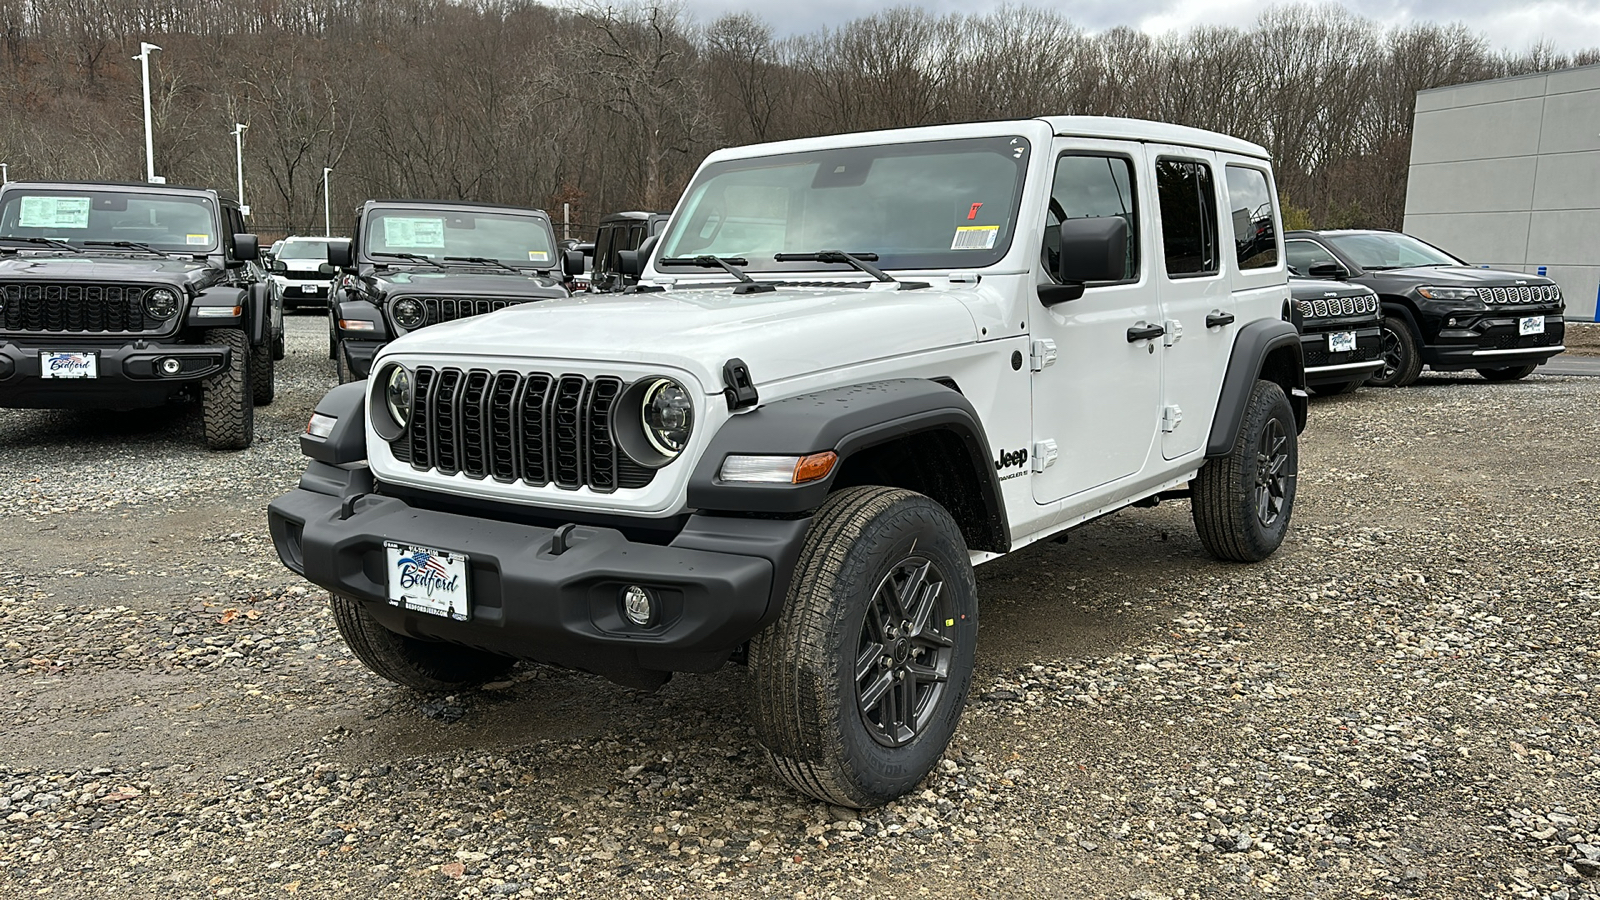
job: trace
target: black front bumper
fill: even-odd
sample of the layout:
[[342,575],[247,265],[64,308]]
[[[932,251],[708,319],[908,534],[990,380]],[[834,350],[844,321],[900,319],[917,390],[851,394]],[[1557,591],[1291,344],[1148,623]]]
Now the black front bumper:
[[[771,520],[691,515],[682,530],[665,545],[632,540],[617,528],[577,525],[564,552],[554,553],[553,528],[425,509],[393,496],[363,494],[347,486],[365,477],[365,468],[343,469],[312,461],[299,488],[269,504],[269,527],[282,562],[309,580],[336,593],[363,601],[370,614],[391,631],[594,672],[628,683],[650,680],[639,673],[713,670],[770,621],[780,607],[810,519]],[[388,599],[386,541],[451,551],[468,556],[469,619],[456,621],[391,605]],[[629,585],[645,586],[658,598],[660,614],[650,626],[635,626],[624,617],[620,594]],[[349,503],[349,517],[341,518],[341,504]]]
[[[160,405],[178,391],[230,366],[232,353],[227,346],[163,342],[149,339],[132,339],[119,346],[91,345],[71,336],[44,336],[34,337],[0,337],[0,408],[129,408]],[[96,357],[96,378],[43,378],[41,354],[47,352],[93,352]],[[178,361],[180,371],[171,375],[161,374],[160,363],[168,358]]]
[[[1315,386],[1342,384],[1365,379],[1382,366],[1382,336],[1378,324],[1370,319],[1355,322],[1333,322],[1302,326],[1301,339],[1307,386]],[[1350,351],[1329,352],[1329,334],[1353,332],[1355,336],[1355,349]]]
[[[1433,369],[1444,371],[1484,368],[1505,368],[1542,363],[1564,351],[1564,317],[1559,311],[1498,311],[1494,314],[1477,319],[1465,327],[1443,327],[1438,331],[1436,340],[1422,349],[1423,360]],[[1522,318],[1543,318],[1544,333],[1524,335],[1519,332]]]
[[284,308],[328,308],[331,291],[330,280],[315,282],[288,279],[280,287]]

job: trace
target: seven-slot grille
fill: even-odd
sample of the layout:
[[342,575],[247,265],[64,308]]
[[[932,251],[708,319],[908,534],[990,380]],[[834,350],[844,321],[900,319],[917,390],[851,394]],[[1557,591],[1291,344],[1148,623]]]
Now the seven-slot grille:
[[1555,285],[1536,285],[1532,286],[1520,285],[1516,286],[1477,288],[1477,293],[1480,300],[1487,304],[1506,304],[1551,303],[1561,300],[1560,288]]
[[1325,317],[1376,313],[1379,303],[1377,297],[1371,294],[1366,295],[1316,299],[1311,301],[1298,301],[1298,308],[1302,318]]
[[408,430],[389,444],[396,458],[419,471],[434,470],[446,476],[462,473],[473,479],[491,478],[502,483],[522,482],[539,488],[550,484],[572,491],[585,486],[597,492],[642,488],[652,482],[654,470],[635,463],[620,450],[612,436],[610,415],[625,386],[621,379],[610,376],[555,375],[422,366],[413,371],[414,399]]
[[168,330],[177,318],[162,320],[146,315],[142,301],[148,286],[69,283],[43,283],[25,282],[0,285],[0,329],[10,332],[24,332],[108,334],[158,333]]
[[520,299],[495,299],[432,297],[411,297],[424,305],[426,320],[422,327],[484,314],[528,301]]

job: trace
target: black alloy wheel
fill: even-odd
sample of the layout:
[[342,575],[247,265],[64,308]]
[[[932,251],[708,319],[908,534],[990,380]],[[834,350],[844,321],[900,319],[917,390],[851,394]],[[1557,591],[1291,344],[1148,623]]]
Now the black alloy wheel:
[[1383,319],[1380,329],[1381,336],[1380,355],[1383,365],[1370,376],[1366,384],[1377,387],[1404,387],[1415,382],[1422,369],[1422,361],[1416,342],[1405,320],[1397,316],[1390,316]]
[[1284,511],[1289,489],[1290,477],[1289,438],[1280,419],[1272,418],[1267,420],[1258,440],[1255,494],[1257,518],[1261,525],[1268,528],[1275,526]]
[[955,641],[944,633],[943,621],[953,620],[953,606],[944,592],[944,576],[930,559],[914,555],[895,565],[879,584],[865,610],[859,636],[856,669],[856,696],[858,709],[871,738],[884,747],[899,747],[914,741],[928,725],[949,682],[950,666],[955,654]]

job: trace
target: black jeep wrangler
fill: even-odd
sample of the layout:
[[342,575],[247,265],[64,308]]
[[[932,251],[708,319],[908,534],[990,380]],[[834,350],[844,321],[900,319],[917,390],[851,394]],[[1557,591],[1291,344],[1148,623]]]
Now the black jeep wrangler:
[[256,235],[246,233],[239,206],[209,190],[145,184],[12,182],[0,188],[0,407],[122,409],[157,406],[176,398],[198,396],[203,406],[205,440],[213,450],[244,449],[253,439],[254,407],[272,402],[274,391],[273,296],[258,267],[247,265],[260,255]]
[[541,210],[463,202],[374,200],[358,207],[353,240],[329,242],[328,260],[338,272],[330,301],[329,354],[336,362],[340,383],[365,379],[378,350],[389,341],[423,327],[477,315],[526,302],[570,296],[557,269],[582,272],[582,255],[559,251],[549,216]]
[[1491,381],[1519,380],[1564,350],[1564,301],[1559,287],[1549,279],[1515,272],[1477,268],[1413,236],[1391,231],[1349,230],[1345,231],[1291,231],[1284,236],[1287,261],[1293,270],[1345,280],[1374,289],[1383,304],[1383,366],[1367,383],[1376,386],[1406,386],[1416,381],[1424,364],[1437,371],[1474,369]]
[[1320,395],[1342,394],[1356,390],[1385,365],[1382,357],[1381,304],[1375,292],[1365,287],[1318,277],[1302,277],[1291,268],[1289,284],[1291,290],[1290,319],[1300,333],[1307,386]]
[[603,219],[598,227],[593,252],[593,265],[590,282],[590,290],[599,292],[620,291],[637,282],[637,277],[620,264],[622,253],[637,250],[651,238],[660,235],[671,214],[662,212],[627,211],[610,214]]

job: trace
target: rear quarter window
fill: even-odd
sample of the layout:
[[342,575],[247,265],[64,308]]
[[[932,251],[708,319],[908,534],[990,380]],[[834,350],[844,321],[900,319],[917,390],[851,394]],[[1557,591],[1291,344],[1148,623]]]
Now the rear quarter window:
[[1264,171],[1251,167],[1230,164],[1226,166],[1226,179],[1236,256],[1241,270],[1274,268],[1278,264],[1279,256],[1275,199]]

